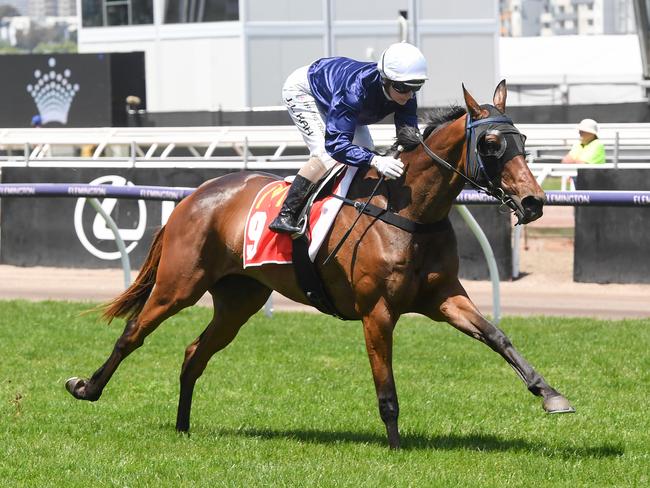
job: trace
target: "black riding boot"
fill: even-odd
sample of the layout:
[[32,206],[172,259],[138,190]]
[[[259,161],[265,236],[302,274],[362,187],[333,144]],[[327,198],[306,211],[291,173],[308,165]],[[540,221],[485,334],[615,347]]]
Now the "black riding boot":
[[278,215],[269,226],[270,230],[280,233],[288,233],[292,234],[300,231],[301,229],[298,225],[297,219],[307,199],[308,195],[313,183],[300,175],[296,175],[280,211]]

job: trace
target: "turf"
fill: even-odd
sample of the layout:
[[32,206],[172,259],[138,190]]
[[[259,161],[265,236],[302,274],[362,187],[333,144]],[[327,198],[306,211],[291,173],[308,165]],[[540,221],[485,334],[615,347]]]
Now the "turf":
[[525,357],[557,388],[568,396],[577,409],[576,415],[544,415],[540,400],[530,394],[506,363],[487,347],[446,326],[415,317],[402,318],[396,332],[394,365],[400,400],[403,449],[395,452],[387,450],[384,429],[379,417],[360,324],[305,314],[277,314],[271,319],[256,315],[243,329],[233,344],[214,358],[195,389],[191,435],[179,435],[174,431],[179,371],[184,349],[210,320],[210,310],[195,307],[165,322],[144,345],[123,363],[96,404],[74,400],[63,388],[64,379],[73,375],[89,376],[106,358],[123,324],[104,325],[93,315],[79,316],[89,305],[51,302],[0,301],[0,486],[374,486],[647,486],[650,463],[648,405],[650,323],[646,321],[611,322],[583,319],[505,318],[501,325]]

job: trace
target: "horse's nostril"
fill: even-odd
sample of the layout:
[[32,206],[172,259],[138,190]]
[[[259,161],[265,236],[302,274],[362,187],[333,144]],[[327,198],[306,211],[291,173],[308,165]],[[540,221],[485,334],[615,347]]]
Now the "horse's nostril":
[[531,209],[535,208],[540,209],[543,207],[544,203],[544,199],[534,196],[530,195],[523,198],[521,202],[523,207],[526,208],[531,208]]
[[527,215],[529,221],[535,220],[539,218],[543,214],[544,199],[532,195],[526,197],[522,199],[521,204],[525,211]]

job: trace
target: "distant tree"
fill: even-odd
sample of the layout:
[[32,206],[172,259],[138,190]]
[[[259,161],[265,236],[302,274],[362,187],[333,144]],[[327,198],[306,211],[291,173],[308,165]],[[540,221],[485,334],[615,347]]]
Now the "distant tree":
[[60,43],[39,43],[32,51],[32,53],[37,54],[66,53],[77,53],[77,43],[70,41]]
[[5,17],[11,17],[20,16],[21,14],[14,6],[6,4],[0,4],[0,18]]
[[9,43],[2,41],[0,41],[0,55],[5,54],[20,54],[25,53],[25,51],[9,44]]
[[18,31],[16,37],[16,46],[31,52],[35,49],[37,45],[44,43],[53,43],[58,41],[57,36],[58,32],[54,29],[41,26],[37,24],[33,24],[31,28],[27,31]]

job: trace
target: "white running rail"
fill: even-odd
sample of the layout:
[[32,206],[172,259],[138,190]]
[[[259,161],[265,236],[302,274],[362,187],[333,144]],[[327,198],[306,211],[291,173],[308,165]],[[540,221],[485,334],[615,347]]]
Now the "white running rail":
[[[157,127],[123,128],[78,128],[0,129],[0,164],[4,165],[36,160],[56,163],[63,159],[70,161],[80,159],[115,163],[168,162],[173,159],[178,162],[231,163],[247,159],[253,169],[258,164],[282,164],[284,168],[298,168],[307,155],[300,133],[292,126],[230,126],[225,127]],[[609,161],[614,164],[641,163],[650,160],[650,123],[600,124],[600,139],[604,142]],[[517,127],[526,135],[530,162],[558,162],[577,137],[575,126],[571,124],[521,124]],[[378,148],[386,148],[394,142],[395,130],[392,125],[383,124],[371,126],[371,133]]]

